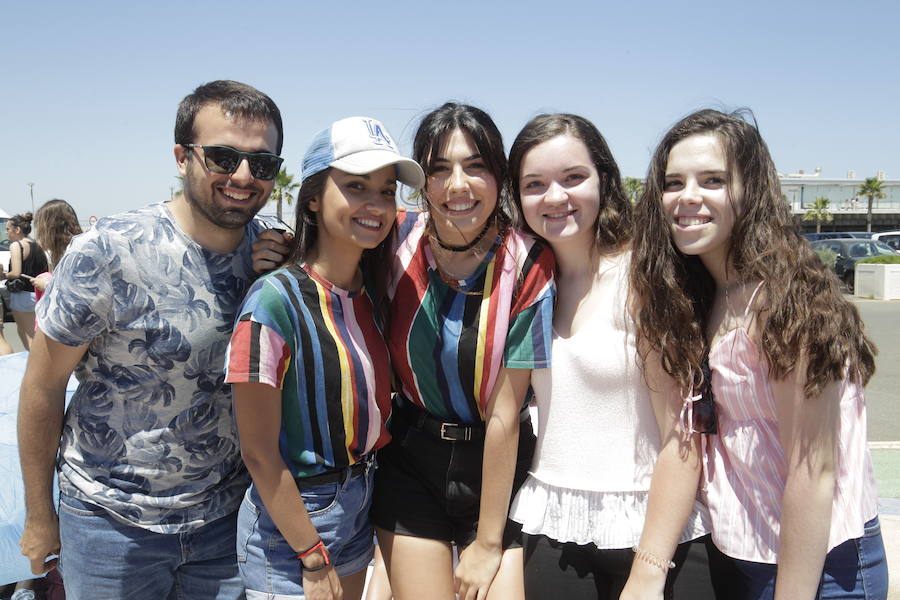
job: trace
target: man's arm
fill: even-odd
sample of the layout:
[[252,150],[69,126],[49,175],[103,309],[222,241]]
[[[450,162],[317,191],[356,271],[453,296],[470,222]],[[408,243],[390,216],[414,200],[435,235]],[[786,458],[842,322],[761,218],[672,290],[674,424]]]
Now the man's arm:
[[43,574],[57,566],[55,561],[45,562],[48,556],[58,553],[60,548],[58,523],[52,496],[54,471],[63,421],[66,385],[71,374],[86,351],[87,346],[71,347],[54,341],[38,330],[32,343],[25,375],[22,382],[18,412],[18,441],[22,473],[25,487],[26,521],[20,545],[23,554],[30,560],[32,573]]

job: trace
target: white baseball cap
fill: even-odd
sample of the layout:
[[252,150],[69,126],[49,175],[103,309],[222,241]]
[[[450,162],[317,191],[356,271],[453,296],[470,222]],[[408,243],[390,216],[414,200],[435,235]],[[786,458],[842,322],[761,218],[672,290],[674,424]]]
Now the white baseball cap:
[[393,138],[380,121],[366,117],[350,117],[336,121],[329,127],[316,135],[305,154],[301,164],[302,180],[331,167],[353,174],[366,174],[392,164],[396,166],[398,181],[412,188],[419,189],[425,184],[425,176],[421,167],[417,162],[401,155]]

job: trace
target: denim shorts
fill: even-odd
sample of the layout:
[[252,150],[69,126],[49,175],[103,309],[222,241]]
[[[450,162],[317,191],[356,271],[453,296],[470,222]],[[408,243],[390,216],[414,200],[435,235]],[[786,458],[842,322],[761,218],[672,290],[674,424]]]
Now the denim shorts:
[[[343,577],[366,569],[374,555],[373,528],[368,515],[371,503],[375,467],[373,461],[362,475],[354,478],[346,477],[342,482],[312,487],[300,492],[313,525],[327,548],[337,575]],[[259,496],[255,486],[251,484],[239,509],[237,531],[237,560],[248,598],[303,598],[301,563],[296,557],[296,552],[279,532]]]
[[[885,550],[877,516],[865,524],[863,537],[845,541],[827,553],[817,599],[826,600],[886,600],[888,589],[888,574]],[[729,558],[717,550],[712,550],[710,558],[711,575],[718,597],[733,598],[737,600],[765,600],[773,598],[777,572],[777,565],[752,562]],[[714,565],[723,560],[732,563],[719,570],[719,575],[728,573],[728,577],[717,576]],[[713,556],[714,551],[719,557]]]
[[34,292],[22,291],[24,292],[11,292],[9,306],[11,311],[22,312],[34,312],[36,301]]
[[[416,409],[394,410],[391,421],[392,441],[379,451],[379,468],[376,475],[375,496],[371,517],[376,526],[398,534],[446,541],[465,547],[475,540],[479,516],[484,445],[483,436],[467,441],[448,441],[412,424],[407,411]],[[515,496],[527,476],[536,442],[528,413],[524,413],[520,426],[517,460],[511,497]],[[522,547],[521,525],[508,519],[503,538],[503,548]]]
[[118,520],[100,506],[61,493],[59,507],[61,549],[59,566],[65,580],[65,591],[69,600],[91,599],[142,600],[239,600],[245,597],[234,555],[237,511],[187,532],[166,534],[153,532]]

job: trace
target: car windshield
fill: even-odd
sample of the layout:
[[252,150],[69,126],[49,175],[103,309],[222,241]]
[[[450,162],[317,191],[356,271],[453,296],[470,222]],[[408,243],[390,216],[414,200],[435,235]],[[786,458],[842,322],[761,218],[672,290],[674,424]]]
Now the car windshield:
[[888,245],[880,241],[873,242],[877,255],[895,255],[898,253]]

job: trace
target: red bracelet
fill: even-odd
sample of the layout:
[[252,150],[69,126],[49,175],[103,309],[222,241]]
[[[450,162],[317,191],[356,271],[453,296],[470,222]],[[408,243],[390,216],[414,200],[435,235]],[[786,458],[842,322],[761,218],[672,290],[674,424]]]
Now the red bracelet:
[[[320,551],[324,559],[324,563],[323,567],[331,564],[330,557],[327,548],[320,538],[319,541],[307,549],[297,554],[295,559],[301,560],[311,554],[316,551]],[[306,569],[309,570],[318,570],[316,569]]]

